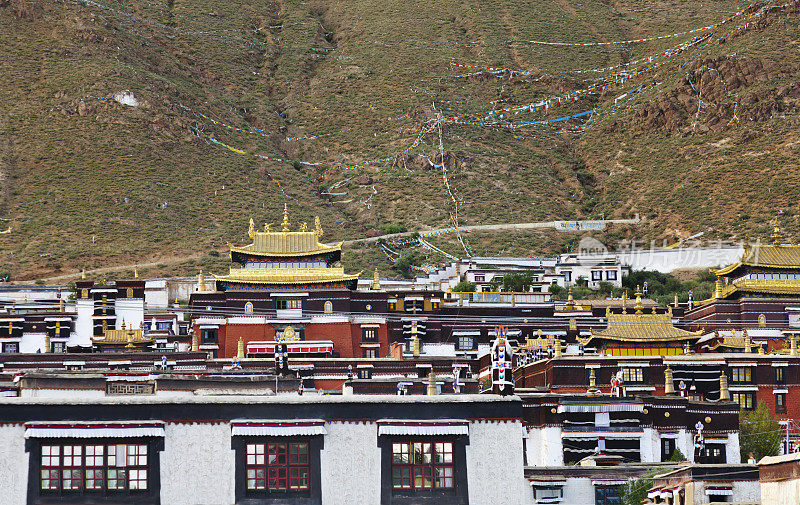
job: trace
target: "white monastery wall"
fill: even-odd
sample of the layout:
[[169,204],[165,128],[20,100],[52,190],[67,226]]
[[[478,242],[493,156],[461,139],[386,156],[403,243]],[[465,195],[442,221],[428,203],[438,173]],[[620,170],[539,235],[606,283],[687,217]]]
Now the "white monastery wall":
[[762,482],[760,486],[760,495],[761,505],[792,505],[800,503],[800,479],[790,479],[776,482]]
[[5,505],[25,505],[27,500],[28,462],[29,456],[25,449],[25,441],[24,436],[25,428],[21,425],[6,425],[0,427],[0,501]]
[[533,502],[532,489],[524,477],[522,440],[523,434],[523,426],[519,421],[493,422],[470,422],[469,427],[469,443],[466,447],[466,454],[469,500],[472,504],[519,505]]
[[327,433],[324,437],[324,447],[320,455],[321,477],[322,484],[321,491],[322,502],[328,504],[344,504],[379,505],[381,500],[381,454],[377,444],[377,423],[340,422],[325,423]]
[[229,424],[181,423],[183,424],[166,424],[165,431],[164,449],[161,455],[161,503],[172,505],[227,505],[235,503],[235,454],[231,447],[231,428]]

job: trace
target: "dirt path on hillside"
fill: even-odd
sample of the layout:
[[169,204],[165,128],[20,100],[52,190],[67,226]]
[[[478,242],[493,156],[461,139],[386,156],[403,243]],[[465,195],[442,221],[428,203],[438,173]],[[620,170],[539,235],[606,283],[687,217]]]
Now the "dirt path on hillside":
[[[499,231],[554,228],[561,229],[566,232],[577,232],[586,230],[575,230],[559,228],[562,221],[549,221],[545,222],[518,223],[466,226],[460,228],[464,232],[485,231]],[[87,275],[97,276],[96,275],[137,268],[152,268],[161,265],[177,264],[187,261],[201,258],[205,253],[197,253],[189,256],[164,258],[157,261],[105,267],[86,271]],[[375,242],[379,240],[404,237],[409,236],[415,233],[434,234],[452,231],[452,228],[440,228],[442,229],[424,230],[417,232],[407,232],[343,241],[343,245],[349,246],[359,242]],[[68,274],[41,278],[45,283],[50,282],[67,281],[79,278],[82,272],[75,272]],[[604,227],[608,224],[637,224],[642,220],[635,218],[630,219],[592,220],[599,223]],[[26,283],[33,283],[33,281],[26,281]]]

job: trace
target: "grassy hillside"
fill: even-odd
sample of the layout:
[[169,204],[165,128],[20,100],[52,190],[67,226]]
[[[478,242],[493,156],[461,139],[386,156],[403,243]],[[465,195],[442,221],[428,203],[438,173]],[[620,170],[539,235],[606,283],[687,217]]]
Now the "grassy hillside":
[[[286,201],[297,224],[321,216],[327,240],[359,238],[387,223],[401,223],[410,230],[459,225],[643,215],[648,221],[636,229],[616,230],[608,238],[672,239],[704,231],[711,239],[762,233],[779,208],[789,236],[798,229],[797,214],[790,209],[797,191],[798,7],[763,13],[763,4],[713,30],[631,44],[552,46],[529,41],[591,43],[629,40],[682,32],[721,21],[747,4],[741,1],[527,0],[416,1],[382,0],[130,1],[0,0],[0,215],[12,230],[0,236],[0,267],[19,279],[136,262],[164,262],[155,272],[187,273],[201,266],[220,268],[225,260],[205,253],[245,239],[247,221],[276,222]],[[553,253],[568,247],[575,236],[531,232],[522,237],[485,234],[468,237],[468,247],[477,254]],[[520,106],[601,83],[609,87],[544,110],[486,115],[487,111]],[[348,270],[392,267],[379,247],[367,246],[346,252]],[[594,109],[588,125],[585,118],[515,129],[477,124],[488,117],[495,121],[538,121],[566,116]],[[624,82],[601,78],[655,64],[661,65]],[[664,51],[707,33],[711,36],[666,59]],[[448,236],[436,244],[455,255],[465,253],[460,243]],[[438,113],[445,118],[441,136],[447,178],[440,165]],[[617,66],[653,55],[656,60],[599,72],[586,70]],[[139,105],[122,105],[113,97],[128,90]],[[640,91],[614,102],[626,91],[642,86]],[[427,263],[444,259],[433,253]]]

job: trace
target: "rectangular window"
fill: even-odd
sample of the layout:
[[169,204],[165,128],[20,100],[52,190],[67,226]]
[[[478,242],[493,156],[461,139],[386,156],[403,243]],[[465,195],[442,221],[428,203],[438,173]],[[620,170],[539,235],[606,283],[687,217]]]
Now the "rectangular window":
[[454,489],[453,443],[442,441],[421,442],[409,441],[408,442],[392,442],[392,459],[391,464],[392,488],[396,490],[417,490]]
[[616,280],[617,278],[617,271],[615,270],[608,270],[610,271],[606,271],[606,280]]
[[564,271],[563,273],[564,279],[566,283],[571,283],[572,279],[572,272],[570,271]]
[[109,492],[124,491],[145,491],[149,489],[149,448],[147,444],[110,444],[92,443],[43,444],[40,449],[41,458],[40,467],[40,491],[59,491],[73,493],[93,492],[105,490]]
[[363,358],[378,358],[378,349],[376,348],[364,348],[363,351]]
[[778,367],[774,368],[775,379],[775,383],[778,384],[785,384],[785,375],[786,367]]
[[731,394],[732,401],[739,403],[740,409],[745,410],[755,410],[755,392],[735,392]]
[[623,368],[623,384],[628,383],[641,383],[645,382],[644,375],[644,368]]
[[595,488],[595,505],[621,505],[621,499],[619,490],[619,486],[613,486],[597,485]]
[[474,280],[476,282],[485,282],[485,275],[475,275]]
[[302,299],[280,299],[276,301],[276,308],[279,310],[302,309]]
[[676,446],[676,440],[671,438],[661,438],[661,462],[669,461],[673,454],[675,450]]
[[218,344],[218,330],[215,328],[211,329],[201,329],[201,344]]
[[703,450],[701,450],[700,455],[699,462],[706,464],[725,464],[725,446],[721,444],[706,444]]
[[3,343],[2,346],[2,352],[5,353],[18,353],[19,351],[19,343],[15,342],[9,342],[7,343]]
[[378,342],[378,338],[377,329],[373,328],[362,328],[362,342]]
[[474,337],[470,336],[458,336],[456,342],[457,350],[465,351],[466,350],[475,350],[475,341]]
[[786,413],[786,393],[775,393],[775,413]]
[[246,443],[246,490],[251,491],[283,492],[292,491],[305,491],[310,490],[309,442],[269,442],[267,443]]
[[602,273],[604,273],[600,270],[593,270],[595,271],[591,271],[591,275],[592,281],[601,281],[602,279]]
[[752,383],[752,367],[731,367],[731,381],[734,383]]

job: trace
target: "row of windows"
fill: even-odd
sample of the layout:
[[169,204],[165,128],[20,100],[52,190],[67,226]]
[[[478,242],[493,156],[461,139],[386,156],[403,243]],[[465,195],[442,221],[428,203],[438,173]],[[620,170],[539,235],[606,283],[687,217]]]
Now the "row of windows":
[[[603,270],[592,270],[591,275],[592,281],[603,281]],[[617,270],[605,270],[606,276],[606,280],[617,280]]]
[[[757,405],[756,392],[734,392],[730,394],[732,400],[740,405],[740,409],[745,410],[754,410]],[[787,397],[786,393],[775,393],[775,413],[786,413],[787,403]]]
[[[750,384],[754,383],[754,371],[752,367],[730,367],[730,377],[732,383],[739,383]],[[785,384],[786,378],[786,367],[773,367],[774,381],[777,384]]]
[[140,491],[148,489],[148,446],[140,444],[116,444],[112,445],[100,444],[83,445],[79,444],[41,445],[40,489],[45,492],[60,491],[78,491],[82,490],[93,491],[105,490],[110,491]]
[[302,309],[302,299],[280,299],[276,301],[276,308],[279,310]]
[[[46,442],[40,446],[39,490],[42,495],[65,494],[98,494],[110,496],[146,492],[155,486],[151,481],[153,470],[148,445],[143,443],[84,443],[70,441],[62,443]],[[308,493],[312,486],[311,439],[291,441],[268,439],[251,439],[243,446],[244,488],[251,495],[299,493]],[[431,438],[427,440],[399,440],[391,443],[390,474],[392,489],[402,491],[431,490],[453,490],[455,486],[455,469],[454,446],[453,441]]]

